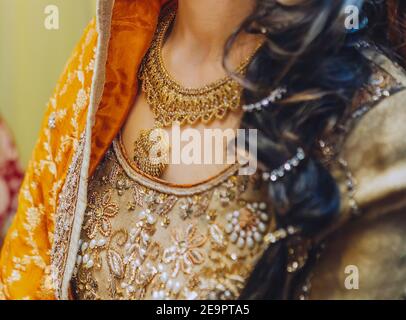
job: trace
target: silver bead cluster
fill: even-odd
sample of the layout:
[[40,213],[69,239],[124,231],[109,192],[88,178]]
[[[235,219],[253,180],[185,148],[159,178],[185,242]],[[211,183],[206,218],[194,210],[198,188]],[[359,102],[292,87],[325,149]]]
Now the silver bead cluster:
[[295,156],[287,161],[282,165],[278,168],[269,173],[270,172],[264,172],[262,176],[263,181],[268,181],[275,182],[281,178],[283,178],[287,172],[291,171],[293,168],[298,167],[300,163],[304,160],[306,156],[304,151],[302,148],[298,148]]
[[269,96],[256,103],[249,104],[247,105],[243,105],[242,108],[243,110],[248,112],[259,111],[269,106],[270,104],[275,102],[281,99],[287,91],[286,87],[278,87],[269,94]]

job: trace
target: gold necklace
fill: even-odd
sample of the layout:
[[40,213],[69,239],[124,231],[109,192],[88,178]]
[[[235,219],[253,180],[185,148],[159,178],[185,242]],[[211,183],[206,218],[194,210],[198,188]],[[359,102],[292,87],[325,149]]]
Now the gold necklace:
[[[242,86],[235,80],[229,76],[200,88],[186,88],[177,83],[166,70],[162,56],[162,49],[167,32],[175,17],[175,10],[165,16],[159,26],[150,48],[143,61],[139,74],[139,79],[142,83],[142,89],[146,96],[146,100],[150,107],[155,120],[154,129],[142,130],[134,144],[135,150],[133,158],[136,166],[146,174],[156,177],[160,177],[166,169],[169,158],[169,142],[166,135],[162,128],[171,126],[176,123],[181,126],[187,124],[192,125],[200,121],[206,125],[216,119],[223,119],[229,112],[239,110],[241,103]],[[245,60],[236,70],[237,74],[243,75],[252,58],[260,46],[259,46],[250,57]]]

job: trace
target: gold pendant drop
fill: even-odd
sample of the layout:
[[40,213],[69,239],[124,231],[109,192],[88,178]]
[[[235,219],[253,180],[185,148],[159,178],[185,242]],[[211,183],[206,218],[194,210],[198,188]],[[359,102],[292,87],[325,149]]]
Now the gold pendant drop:
[[154,177],[158,177],[162,176],[169,162],[169,153],[170,151],[168,135],[163,129],[155,128],[156,129],[142,130],[134,145],[134,155],[133,159],[136,165],[140,170],[149,175]]

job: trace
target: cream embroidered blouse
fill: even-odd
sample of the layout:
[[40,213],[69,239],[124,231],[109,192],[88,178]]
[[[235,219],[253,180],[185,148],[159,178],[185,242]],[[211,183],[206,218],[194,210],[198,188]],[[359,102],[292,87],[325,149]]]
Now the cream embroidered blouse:
[[253,267],[266,248],[263,238],[267,231],[272,229],[274,224],[267,209],[268,205],[263,201],[266,197],[266,186],[258,176],[238,176],[238,167],[233,166],[208,181],[190,186],[171,185],[145,176],[132,166],[119,142],[115,141],[89,183],[88,204],[82,231],[80,248],[72,284],[74,296],[78,299],[233,299],[238,297]]

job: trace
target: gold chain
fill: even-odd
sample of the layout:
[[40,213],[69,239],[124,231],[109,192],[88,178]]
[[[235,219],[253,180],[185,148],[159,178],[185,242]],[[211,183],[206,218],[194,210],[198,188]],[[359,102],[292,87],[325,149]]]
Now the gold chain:
[[[162,175],[167,165],[159,162],[156,157],[151,160],[149,156],[153,143],[159,141],[162,146],[168,146],[167,150],[162,150],[159,154],[168,159],[169,147],[162,135],[153,141],[149,137],[151,132],[160,128],[167,127],[175,123],[182,125],[188,124],[192,125],[200,121],[206,125],[216,119],[223,119],[229,112],[238,110],[241,105],[242,86],[232,77],[227,76],[217,81],[199,88],[186,88],[177,83],[171,76],[165,66],[162,56],[162,50],[167,32],[176,17],[175,10],[165,15],[159,25],[155,36],[140,69],[139,78],[142,83],[142,89],[146,96],[146,100],[152,111],[155,121],[155,129],[143,130],[135,143],[134,161],[138,168],[150,175],[157,177]],[[238,74],[243,75],[252,58],[259,48],[259,46],[251,56],[241,63],[235,72]]]

